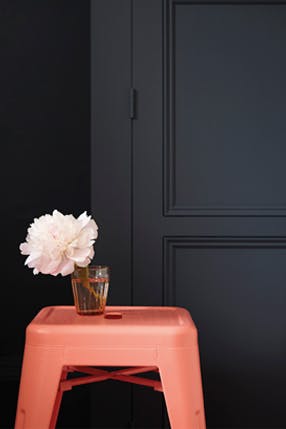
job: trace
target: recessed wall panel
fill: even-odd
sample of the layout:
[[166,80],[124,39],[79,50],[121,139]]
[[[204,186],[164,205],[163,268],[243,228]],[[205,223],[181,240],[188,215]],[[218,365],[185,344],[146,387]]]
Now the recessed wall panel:
[[[168,237],[164,239],[166,280],[165,289],[166,304],[185,307],[189,310],[198,329],[206,405],[207,418],[212,427],[229,426],[230,420],[234,427],[277,427],[285,420],[284,388],[286,381],[286,369],[284,363],[286,356],[286,315],[285,311],[286,293],[285,283],[286,275],[286,239],[243,237],[239,238],[223,237]],[[275,403],[275,416],[272,411]]]
[[286,68],[285,45],[286,7],[285,3],[214,3],[170,2],[166,14],[167,39],[165,52],[166,82],[165,113],[168,126],[165,138],[165,206],[167,215],[263,215],[285,215],[286,195],[284,188],[286,177],[284,162],[286,155],[286,129],[285,125],[286,111]]

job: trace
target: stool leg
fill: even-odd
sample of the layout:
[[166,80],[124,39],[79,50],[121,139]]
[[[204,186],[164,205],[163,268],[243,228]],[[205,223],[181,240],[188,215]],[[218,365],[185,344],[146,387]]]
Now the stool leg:
[[[57,421],[61,403],[63,394],[63,391],[60,389],[58,389],[53,410],[53,412],[50,423],[49,429],[54,429],[56,426]],[[65,369],[63,369],[62,372],[60,382],[66,380],[68,375],[68,371]]]
[[25,346],[19,391],[16,415],[15,424],[15,429],[54,429],[50,425],[57,396],[58,388],[62,371],[62,349],[51,349],[39,347]]
[[193,348],[163,349],[159,351],[159,370],[165,399],[170,423],[172,429],[206,429],[201,374],[198,347]]

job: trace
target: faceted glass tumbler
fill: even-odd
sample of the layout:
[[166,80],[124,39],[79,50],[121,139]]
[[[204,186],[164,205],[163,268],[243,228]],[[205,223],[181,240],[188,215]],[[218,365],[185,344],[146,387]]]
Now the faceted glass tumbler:
[[74,271],[71,275],[72,288],[75,306],[77,313],[81,315],[99,315],[104,313],[107,299],[110,276],[110,270],[108,266],[102,265],[92,265],[94,266],[80,267],[76,267]]

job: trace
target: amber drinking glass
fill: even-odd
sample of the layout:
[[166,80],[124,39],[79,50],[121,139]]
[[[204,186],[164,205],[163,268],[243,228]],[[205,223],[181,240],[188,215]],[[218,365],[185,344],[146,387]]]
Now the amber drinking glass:
[[71,275],[72,287],[75,306],[77,313],[81,315],[99,315],[104,313],[105,309],[108,292],[110,277],[110,268],[105,265],[91,265],[93,266],[81,267],[76,267],[74,271]]

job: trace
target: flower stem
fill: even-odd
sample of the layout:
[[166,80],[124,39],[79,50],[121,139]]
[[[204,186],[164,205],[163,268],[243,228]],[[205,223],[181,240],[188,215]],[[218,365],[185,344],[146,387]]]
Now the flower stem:
[[75,264],[75,269],[77,269],[79,273],[79,277],[83,286],[89,291],[91,295],[93,295],[95,299],[100,299],[100,294],[94,290],[95,289],[91,287],[90,282],[89,275],[89,271],[88,266],[84,267],[80,267]]

